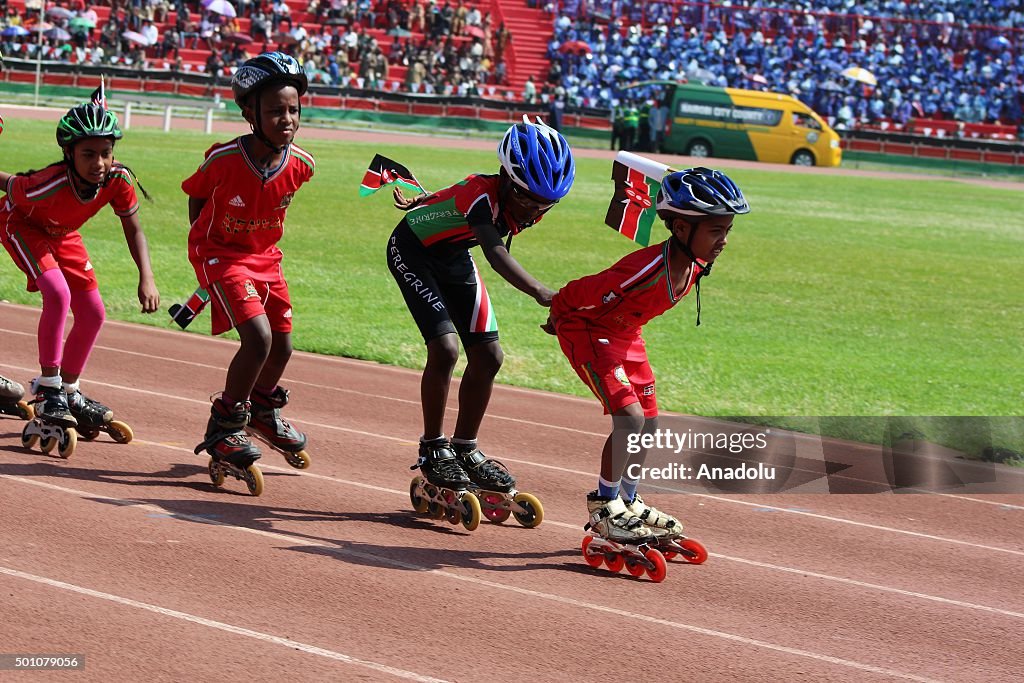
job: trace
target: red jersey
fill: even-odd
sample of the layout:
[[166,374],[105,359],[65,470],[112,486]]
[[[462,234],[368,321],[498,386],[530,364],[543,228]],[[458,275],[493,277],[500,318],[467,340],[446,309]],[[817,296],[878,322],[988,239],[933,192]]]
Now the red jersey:
[[206,201],[189,234],[189,258],[203,287],[224,277],[228,271],[264,282],[280,281],[280,263],[283,255],[277,244],[283,235],[285,214],[296,191],[314,175],[315,163],[311,155],[294,144],[289,145],[279,166],[265,174],[249,156],[240,137],[228,143],[216,144],[207,151],[205,161],[194,174],[182,183],[182,189],[189,197]]
[[700,266],[693,268],[683,294],[675,297],[669,266],[669,240],[629,254],[604,271],[569,282],[552,298],[551,313],[559,336],[590,337],[589,345],[574,345],[574,362],[581,362],[607,354],[627,360],[640,360],[646,357],[641,331],[644,324],[671,308],[689,292],[701,270]]
[[[499,175],[474,174],[455,184],[429,195],[418,205],[406,213],[405,220],[424,246],[433,252],[469,249],[479,244],[471,226],[492,224],[497,226],[499,236],[504,237],[512,230],[513,220],[500,214],[498,194],[499,190]],[[528,226],[517,226],[513,234]],[[531,225],[539,221],[539,216]]]
[[82,200],[74,189],[70,168],[65,164],[57,164],[26,176],[12,176],[6,186],[6,199],[0,207],[0,226],[12,223],[41,231],[51,237],[62,237],[78,230],[108,203],[119,217],[129,216],[138,211],[139,206],[131,174],[122,164],[114,163],[105,183],[93,199]]

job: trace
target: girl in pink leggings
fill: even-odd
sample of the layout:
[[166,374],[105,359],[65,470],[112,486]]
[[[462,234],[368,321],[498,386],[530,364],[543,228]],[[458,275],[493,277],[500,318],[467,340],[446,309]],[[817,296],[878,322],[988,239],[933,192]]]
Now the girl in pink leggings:
[[[137,213],[139,207],[130,170],[113,160],[114,143],[123,136],[114,114],[95,104],[81,104],[67,112],[57,126],[56,136],[64,159],[41,170],[11,175],[0,171],[0,187],[7,195],[0,208],[0,239],[16,264],[28,277],[28,291],[39,291],[44,301],[38,328],[40,376],[33,380],[31,391],[36,394],[36,415],[46,421],[72,428],[82,421],[95,425],[111,421],[110,409],[85,397],[79,389],[79,380],[106,316],[93,268],[78,230],[108,203],[121,221],[128,246],[139,271],[138,296],[143,312],[150,313],[159,308],[159,295],[153,279],[147,244]],[[74,314],[74,324],[64,343],[64,324],[69,310]]]

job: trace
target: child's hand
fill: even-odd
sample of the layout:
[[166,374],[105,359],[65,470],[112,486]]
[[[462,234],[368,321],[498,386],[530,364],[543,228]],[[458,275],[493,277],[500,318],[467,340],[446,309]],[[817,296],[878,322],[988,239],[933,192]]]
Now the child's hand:
[[424,195],[420,195],[410,198],[406,198],[402,192],[401,188],[396,186],[393,192],[394,206],[400,210],[407,211],[416,206]]
[[555,329],[554,322],[550,314],[549,315],[547,321],[543,324],[539,326],[543,331],[550,335],[556,335],[556,331]]
[[142,312],[149,314],[158,310],[160,305],[160,296],[155,284],[151,281],[140,282],[138,290],[138,295],[139,301],[142,306]]
[[537,302],[542,306],[550,308],[552,299],[557,292],[541,285],[534,297]]

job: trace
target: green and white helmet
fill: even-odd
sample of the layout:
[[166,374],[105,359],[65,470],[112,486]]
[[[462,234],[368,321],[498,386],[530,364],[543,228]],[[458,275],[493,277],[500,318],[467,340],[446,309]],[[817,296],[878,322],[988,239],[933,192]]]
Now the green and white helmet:
[[82,139],[98,137],[108,137],[119,141],[123,136],[116,115],[112,112],[92,103],[83,103],[69,110],[59,121],[56,131],[56,138],[58,145],[65,149]]

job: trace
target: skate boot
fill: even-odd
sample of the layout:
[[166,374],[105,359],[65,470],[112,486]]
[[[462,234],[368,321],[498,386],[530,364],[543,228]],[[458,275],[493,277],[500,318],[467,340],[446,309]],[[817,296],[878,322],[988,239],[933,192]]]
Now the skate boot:
[[503,463],[485,456],[474,442],[452,442],[452,448],[460,465],[466,472],[471,482],[469,489],[479,499],[484,517],[493,523],[502,523],[512,515],[523,527],[534,528],[543,521],[543,508],[539,500],[531,494],[517,492],[515,488],[516,480]]
[[133,431],[125,422],[113,420],[113,411],[108,407],[85,396],[79,389],[67,393],[67,402],[72,415],[77,419],[79,436],[84,440],[91,441],[102,432],[109,434],[118,443],[129,443],[133,437]]
[[250,403],[246,401],[230,406],[224,403],[223,398],[213,398],[210,417],[207,427],[205,440],[195,447],[194,451],[197,455],[204,450],[211,456],[208,467],[211,480],[216,488],[223,484],[226,475],[245,481],[249,492],[258,497],[263,491],[263,481],[262,472],[253,464],[261,455],[259,449],[251,444],[245,433],[245,428],[250,416]]
[[425,513],[435,519],[444,518],[453,525],[461,524],[469,532],[476,529],[481,519],[481,506],[476,496],[467,490],[470,485],[470,479],[459,463],[447,438],[443,437],[420,442],[418,462],[409,469],[420,469],[422,476],[415,476],[410,485],[410,499],[415,510],[421,514]]
[[667,560],[671,560],[678,555],[681,560],[693,564],[701,564],[707,559],[708,553],[701,543],[693,539],[686,538],[683,534],[683,526],[677,518],[668,515],[645,503],[638,493],[631,503],[626,503],[627,510],[642,520],[644,525],[651,530],[656,538],[656,547],[661,550]]
[[280,386],[268,395],[254,393],[252,397],[252,413],[246,432],[262,441],[284,456],[289,465],[298,469],[307,469],[312,461],[304,449],[307,442],[306,435],[298,431],[286,420],[281,417],[281,409],[289,402],[289,392]]
[[644,502],[638,492],[632,502],[624,502],[629,513],[641,519],[645,527],[649,528],[653,534],[659,538],[682,537],[683,526],[679,520],[658,510]]
[[630,512],[620,498],[603,498],[596,490],[587,495],[587,502],[590,520],[584,529],[595,533],[584,537],[582,545],[583,555],[587,563],[596,568],[604,563],[611,572],[618,572],[625,566],[631,575],[638,577],[646,573],[653,582],[662,582],[667,574],[667,564],[661,552],[652,546],[656,543],[656,536],[641,520]]
[[70,412],[64,391],[59,387],[41,386],[37,378],[32,381],[32,388],[36,396],[32,403],[34,404],[34,416],[22,431],[22,445],[26,448],[33,448],[38,442],[43,453],[50,453],[56,448],[61,458],[68,458],[73,454],[77,441],[77,434],[74,428],[77,424],[77,420]]
[[30,420],[35,415],[32,406],[23,399],[25,394],[24,387],[19,383],[0,375],[0,414],[10,415],[18,417],[25,420]]

